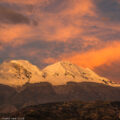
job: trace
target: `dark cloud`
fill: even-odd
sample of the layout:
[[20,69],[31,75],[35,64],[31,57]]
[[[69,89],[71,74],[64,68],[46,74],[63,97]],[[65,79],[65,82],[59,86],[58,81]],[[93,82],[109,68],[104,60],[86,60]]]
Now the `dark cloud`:
[[95,0],[95,2],[97,6],[98,10],[98,14],[102,15],[100,16],[103,17],[112,21],[116,21],[114,22],[119,21],[120,21],[120,3],[118,3],[118,0]]
[[47,6],[40,8],[46,12],[55,13],[56,13],[60,12],[67,8],[67,6],[69,3],[67,1],[63,0],[54,0],[50,2],[49,5],[48,4]]
[[100,75],[106,77],[111,80],[113,80],[117,82],[120,82],[120,68],[119,70],[120,66],[120,62],[118,61],[114,61],[112,64],[108,65],[105,64],[95,68],[93,69]]
[[3,6],[0,6],[0,22],[3,23],[16,24],[29,24],[30,22],[29,18],[11,9]]
[[53,56],[54,57],[59,55],[63,53],[64,51],[65,53],[65,46],[64,42],[59,42],[53,41],[49,42],[51,41],[35,40],[37,41],[33,41],[28,43],[21,46],[21,48],[25,50],[26,49],[30,51],[28,52],[31,52],[33,48],[35,51],[40,51],[38,52],[39,56],[41,54],[43,54],[43,57]]

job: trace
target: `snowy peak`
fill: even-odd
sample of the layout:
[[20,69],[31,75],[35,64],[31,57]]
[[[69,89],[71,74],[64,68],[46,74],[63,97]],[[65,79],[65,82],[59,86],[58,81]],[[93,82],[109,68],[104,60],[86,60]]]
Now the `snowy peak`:
[[30,61],[24,60],[11,60],[10,63],[12,63],[12,64],[17,66],[21,66],[28,70],[35,72],[40,72],[40,69],[34,65],[29,62]]
[[57,63],[50,65],[43,69],[43,72],[47,72],[47,73],[52,75],[56,72],[57,73],[61,72],[62,73],[66,72],[65,71],[65,70],[61,63],[62,62],[57,62]]
[[83,68],[79,67],[78,66],[71,63],[67,61],[61,61],[59,62],[58,62],[54,64],[48,66],[44,69],[43,70],[43,71],[49,73],[47,74],[51,74],[51,75],[55,73],[64,74],[67,72],[69,72],[75,74],[79,74],[81,70],[82,72]]
[[25,60],[10,60],[12,61],[4,62],[0,65],[1,70],[0,68],[0,72],[4,72],[13,73],[16,71],[21,71],[23,70],[26,71],[24,70],[29,71],[36,73],[34,72],[39,73],[40,71],[40,69],[34,65],[33,65],[29,62]]
[[57,73],[61,75],[69,73],[72,74],[77,77],[77,76],[80,77],[84,75],[85,76],[89,75],[88,76],[88,77],[92,76],[95,77],[99,77],[97,74],[90,69],[88,68],[83,68],[71,63],[72,62],[65,61],[62,61],[58,62],[54,64],[50,65],[43,69],[43,72],[45,72],[49,75],[55,75],[53,74]]
[[13,61],[3,62],[0,66],[0,83],[3,84],[9,85],[12,86],[16,85],[20,86],[23,85],[33,79],[38,79],[38,75],[39,76],[42,74],[40,70],[38,69],[40,68],[38,68],[27,61],[23,60],[11,60]]
[[76,82],[93,82],[107,84],[111,84],[108,79],[101,77],[91,70],[92,69],[87,68],[83,68],[69,62],[65,61],[62,61],[58,62],[54,64],[47,66],[44,70],[43,68],[43,72],[44,72],[46,76],[46,80],[50,82],[52,82],[52,84],[58,85],[62,84],[66,84],[66,83],[71,81]]

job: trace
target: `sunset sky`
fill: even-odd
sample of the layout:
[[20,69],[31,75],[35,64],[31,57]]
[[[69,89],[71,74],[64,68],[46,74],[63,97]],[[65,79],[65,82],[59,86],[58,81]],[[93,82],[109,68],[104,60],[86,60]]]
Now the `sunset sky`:
[[73,63],[83,67],[88,67],[92,69],[100,75],[104,76],[112,80],[120,82],[120,0],[0,0],[0,62],[5,60],[18,59],[24,59],[28,60],[42,69],[45,66],[61,60],[71,61]]

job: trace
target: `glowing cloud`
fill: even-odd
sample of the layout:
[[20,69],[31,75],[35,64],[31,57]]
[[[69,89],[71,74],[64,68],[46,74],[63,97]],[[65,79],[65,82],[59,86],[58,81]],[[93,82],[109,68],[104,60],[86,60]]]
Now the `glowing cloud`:
[[14,26],[10,25],[8,26],[4,27],[6,28],[0,29],[0,42],[4,44],[4,43],[7,44],[11,44],[13,47],[13,45],[17,45],[18,44],[19,45],[24,43],[28,41],[23,40],[25,39],[24,38],[28,37],[29,33],[28,35],[29,31],[29,27],[25,25],[16,25]]
[[63,60],[71,61],[71,62],[80,66],[86,67],[93,68],[106,64],[107,65],[111,64],[112,62],[120,59],[120,42],[115,42],[111,43],[111,45],[108,45],[104,48],[98,50],[94,49],[91,50],[87,52],[81,53],[72,53],[68,55],[65,55],[65,54],[61,56],[57,59],[55,59],[49,58],[44,61],[44,62],[48,63],[48,62],[52,63],[56,61]]

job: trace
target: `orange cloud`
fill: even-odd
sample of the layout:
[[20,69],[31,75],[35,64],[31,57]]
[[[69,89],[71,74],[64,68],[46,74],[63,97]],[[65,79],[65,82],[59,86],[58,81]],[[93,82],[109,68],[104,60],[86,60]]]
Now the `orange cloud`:
[[[42,10],[40,8],[39,12],[35,12],[34,15],[38,18],[40,22],[37,28],[35,28],[35,31],[36,37],[39,33],[39,36],[43,39],[47,41],[68,41],[77,37],[80,37],[81,35],[84,31],[83,24],[85,24],[85,20],[82,17],[85,15],[95,15],[94,10],[94,5],[92,1],[93,0],[69,0],[69,1],[66,5],[65,3],[65,8],[60,7],[60,4],[59,7],[60,9],[59,12],[54,11],[54,13],[51,9],[51,11],[47,11],[46,9]],[[53,7],[52,4],[54,4],[55,0],[53,0],[49,2],[51,3],[49,5],[48,3],[48,8],[49,8],[51,4],[51,7]],[[64,4],[64,2],[66,3],[68,1],[63,1]],[[57,9],[56,6],[55,8]]]
[[71,0],[70,0],[69,4],[70,2],[70,4],[69,8],[65,11],[63,11],[65,12],[61,14],[70,15],[79,15],[77,14],[81,15],[85,15],[87,14],[91,15],[95,15],[94,11],[95,7],[92,0],[73,0],[75,1]]
[[[20,0],[22,1],[16,0],[6,0],[2,0],[2,1],[11,3],[22,4],[34,4],[34,9],[32,13],[30,14],[29,14],[31,19],[31,15],[36,20],[38,20],[38,25],[35,27],[29,25],[28,27],[19,25],[19,27],[17,26],[12,26],[9,28],[7,26],[7,29],[0,29],[0,36],[2,37],[2,41],[6,41],[6,43],[9,41],[16,41],[17,44],[17,41],[20,45],[21,37],[21,36],[30,39],[37,36],[39,38],[46,41],[63,41],[61,42],[69,41],[72,39],[79,39],[84,38],[81,40],[85,41],[84,44],[84,46],[95,44],[96,45],[99,41],[100,40],[96,37],[96,33],[97,34],[104,36],[107,32],[108,35],[107,31],[101,31],[98,33],[90,27],[92,26],[96,26],[100,28],[98,29],[111,29],[111,33],[114,29],[114,32],[116,32],[120,31],[120,27],[117,25],[112,25],[110,24],[106,26],[107,25],[103,23],[105,22],[100,22],[95,19],[96,20],[89,20],[89,18],[84,18],[84,16],[91,16],[96,18],[97,17],[96,10],[95,12],[96,7],[94,4],[93,0],[69,0],[69,1],[63,10],[61,6],[60,8],[61,10],[58,12],[54,11],[47,11],[45,8],[44,10],[40,8],[49,7],[53,7],[55,0]],[[90,32],[93,31],[94,36],[90,37],[85,33],[87,32],[88,33]],[[68,1],[64,0],[63,1],[63,3]],[[25,14],[26,14],[26,12],[22,12]],[[18,42],[17,39],[20,39]],[[5,36],[5,38],[3,37],[1,36]],[[94,43],[92,41],[93,38]],[[29,32],[29,36],[28,34]]]
[[4,28],[0,29],[0,42],[3,43],[11,44],[12,46],[15,45],[19,45],[24,43],[28,41],[26,41],[22,38],[25,38],[29,36],[30,36],[29,33],[30,31],[29,30],[30,28],[28,26],[24,25],[13,25],[15,26],[11,25],[9,25]]
[[[43,3],[43,0],[21,0],[23,1],[14,0],[11,2],[11,0],[2,0],[11,3],[18,3],[16,4],[22,3],[27,4],[27,3],[31,4],[33,3],[38,4],[33,7],[35,8],[33,13],[29,14],[37,19],[38,19],[38,24],[36,27],[30,26],[28,27],[19,25],[19,28],[17,24],[17,26],[12,26],[9,28],[0,30],[1,34],[0,35],[6,36],[4,37],[6,38],[2,37],[2,40],[7,42],[10,41],[16,41],[17,44],[17,41],[20,45],[21,37],[21,36],[30,39],[37,36],[39,38],[46,41],[60,41],[64,42],[69,41],[72,39],[79,39],[84,38],[81,40],[84,40],[84,46],[86,46],[89,44],[93,44],[92,39],[95,40],[94,44],[98,43],[98,38],[94,37],[90,37],[86,35],[82,35],[88,30],[92,31],[91,28],[85,28],[86,26],[88,27],[94,25],[92,24],[96,24],[100,26],[105,27],[105,25],[102,26],[101,24],[95,21],[90,21],[82,16],[86,15],[91,16],[96,16],[94,3],[93,2],[92,0],[69,0],[69,1],[66,6],[65,9],[62,9],[62,6],[60,11],[55,13],[51,11],[51,12],[45,10],[41,10],[40,7],[41,5],[43,8],[48,5],[54,4],[55,0],[45,0]],[[18,42],[17,39],[20,39]],[[63,3],[65,2],[67,1],[63,1]],[[41,2],[40,3],[40,4],[37,3]],[[24,14],[26,13],[25,11]],[[29,32],[29,36],[28,34]]]
[[[86,2],[83,0],[70,0],[65,10],[61,10],[59,13],[55,14],[50,13],[39,9],[39,13],[37,10],[37,5],[35,5],[36,10],[34,10],[34,17],[40,19],[39,25],[37,27],[20,25],[10,26],[6,26],[8,27],[4,29],[0,29],[0,31],[1,41],[7,43],[22,44],[24,43],[22,42],[29,42],[22,39],[27,37],[28,39],[35,36],[39,37],[44,40],[49,41],[61,41],[63,42],[68,41],[71,39],[73,39],[81,35],[83,31],[81,19],[77,20],[72,16],[76,16],[77,14],[81,16],[84,14],[92,13],[91,12],[92,4],[91,0],[86,0]],[[43,7],[45,5],[53,4],[56,1],[54,0],[50,0],[52,1],[46,0],[43,3],[43,0],[21,0],[23,1],[13,0],[11,3],[11,0],[2,0],[10,3],[23,4],[37,4]],[[64,22],[64,19],[66,19],[66,22]],[[26,13],[25,11],[24,13]],[[28,34],[29,32],[29,36]],[[41,4],[38,4],[39,3]]]
[[11,0],[13,1],[9,0],[1,0],[1,2],[6,2],[20,4],[37,4],[40,3],[38,4],[42,3],[49,2],[49,0]]
[[80,54],[79,53],[77,54],[72,55],[71,57],[65,58],[65,60],[68,60],[72,62],[81,66],[93,68],[104,64],[110,64],[114,61],[120,59],[120,42],[114,42],[116,43],[112,43],[111,45],[99,50],[91,50],[87,52]]
[[65,26],[61,24],[61,26],[56,26],[55,31],[51,33],[50,31],[46,32],[49,34],[44,34],[44,36],[42,37],[47,38],[44,40],[49,41],[64,41],[62,42],[69,41],[71,39],[72,39],[76,37],[80,34],[82,33],[82,29],[81,28],[77,28],[71,25],[67,26]]
[[91,50],[87,52],[81,53],[72,53],[68,55],[65,55],[65,54],[61,56],[57,59],[51,58],[47,59],[46,58],[44,62],[46,63],[50,62],[51,63],[61,60],[64,60],[71,61],[71,62],[80,66],[86,67],[93,68],[106,64],[108,65],[112,63],[112,62],[120,59],[120,42],[114,42],[108,45],[104,48],[98,50],[94,49]]

